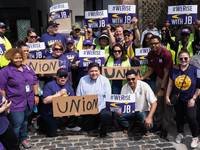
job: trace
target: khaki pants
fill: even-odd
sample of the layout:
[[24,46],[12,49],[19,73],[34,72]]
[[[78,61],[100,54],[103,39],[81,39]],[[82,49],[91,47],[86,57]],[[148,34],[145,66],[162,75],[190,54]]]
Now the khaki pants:
[[[166,92],[168,84],[168,82],[167,82],[164,92],[164,96],[160,99],[157,100],[156,118],[156,120],[155,124],[158,126],[162,125],[162,128],[166,129],[168,132],[168,128],[170,123],[171,118],[172,106],[167,105],[166,102],[165,95],[166,97]],[[157,94],[160,89],[162,84],[162,79],[157,76],[156,81],[156,92]]]

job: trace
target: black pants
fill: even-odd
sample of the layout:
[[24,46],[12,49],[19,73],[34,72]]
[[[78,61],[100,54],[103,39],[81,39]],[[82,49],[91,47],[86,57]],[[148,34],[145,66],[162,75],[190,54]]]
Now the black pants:
[[0,141],[2,144],[6,149],[7,150],[20,150],[18,140],[12,127],[10,123],[6,131],[1,135],[0,136]]
[[197,104],[195,103],[196,104],[192,107],[188,107],[188,102],[186,102],[181,100],[180,99],[176,105],[174,105],[174,106],[176,114],[176,118],[177,130],[178,133],[183,133],[184,127],[184,122],[185,116],[188,121],[189,127],[191,131],[193,137],[198,137],[198,130],[199,132],[198,124],[196,119],[197,109]]
[[100,122],[101,124],[100,134],[105,134],[107,131],[107,127],[111,121],[112,119],[112,112],[107,111],[105,108],[103,109],[102,109],[100,113],[96,115],[83,115],[83,128],[85,131],[89,131],[94,129],[97,128],[98,128]]

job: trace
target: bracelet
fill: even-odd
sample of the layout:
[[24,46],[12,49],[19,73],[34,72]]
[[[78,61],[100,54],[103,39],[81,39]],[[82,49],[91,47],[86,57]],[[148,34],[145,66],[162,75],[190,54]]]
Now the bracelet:
[[137,30],[139,28],[134,28],[134,30]]
[[34,96],[39,97],[39,94],[34,94]]
[[160,89],[164,91],[164,88],[161,87]]
[[191,98],[195,101],[196,101],[196,98]]

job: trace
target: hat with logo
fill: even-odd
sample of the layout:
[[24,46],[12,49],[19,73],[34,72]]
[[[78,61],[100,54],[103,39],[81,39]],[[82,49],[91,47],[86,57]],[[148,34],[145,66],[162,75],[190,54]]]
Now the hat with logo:
[[65,37],[66,44],[70,43],[74,43],[74,39],[71,37],[67,37],[66,39]]
[[72,29],[74,30],[79,29],[81,30],[80,24],[78,23],[76,23],[72,25]]
[[188,28],[184,28],[181,30],[181,34],[185,34],[183,33],[190,34],[191,33],[189,29]]
[[50,21],[48,24],[48,28],[50,26],[52,26],[61,25],[59,24],[54,21]]
[[127,31],[133,35],[133,31],[130,29],[125,29],[123,32],[123,34]]
[[57,75],[68,75],[68,70],[65,68],[60,68],[59,70],[58,68]]
[[6,27],[6,25],[2,22],[0,22],[0,27]]
[[83,45],[93,45],[93,42],[90,40],[84,40],[83,43]]

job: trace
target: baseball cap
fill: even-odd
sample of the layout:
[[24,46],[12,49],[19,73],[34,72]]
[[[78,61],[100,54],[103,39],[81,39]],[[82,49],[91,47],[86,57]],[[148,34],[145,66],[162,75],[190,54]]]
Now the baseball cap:
[[6,27],[6,25],[2,22],[0,22],[0,27]]
[[133,34],[133,31],[130,29],[125,29],[123,32],[123,34],[127,31],[132,34]]
[[59,24],[54,21],[50,21],[49,23],[48,21],[48,27],[51,26],[52,26],[61,25]]
[[188,28],[184,28],[181,30],[181,34],[187,33],[185,34],[190,34],[190,30]]
[[57,75],[68,75],[68,72],[66,68],[60,68],[59,70],[58,68]]
[[90,28],[86,29],[90,32],[92,32],[92,28]]
[[66,40],[66,44],[69,43],[74,43],[74,39],[72,37],[68,37],[64,40]]
[[83,45],[93,45],[93,42],[90,40],[84,40],[83,43]]
[[72,25],[72,29],[74,30],[77,29],[81,29],[80,24],[78,23],[76,23]]

